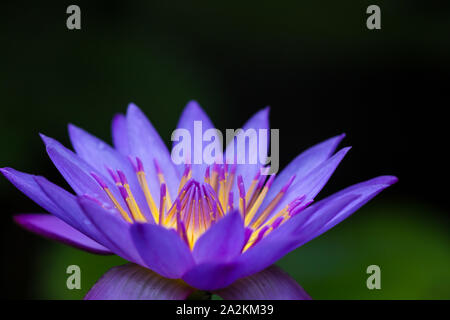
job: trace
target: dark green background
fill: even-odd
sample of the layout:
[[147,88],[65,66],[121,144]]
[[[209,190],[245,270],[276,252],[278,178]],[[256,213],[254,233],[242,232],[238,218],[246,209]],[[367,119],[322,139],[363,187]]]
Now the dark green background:
[[[401,181],[342,224],[282,259],[279,264],[316,299],[450,299],[449,247],[448,158],[444,155],[448,146],[447,119],[443,114],[448,105],[450,71],[450,2],[400,1],[307,1],[210,2],[86,1],[2,3],[1,35],[0,165],[44,176],[67,187],[47,157],[37,132],[42,132],[69,145],[66,126],[70,121],[110,142],[110,120],[115,112],[124,112],[129,101],[137,103],[147,114],[165,141],[169,142],[171,133],[186,102],[191,99],[197,99],[220,129],[237,128],[259,108],[270,105],[272,127],[280,129],[280,160],[283,167],[306,147],[343,131],[348,135],[343,144],[354,146],[319,198],[352,184],[382,174],[396,174]],[[1,291],[4,298],[80,298],[107,269],[122,262],[119,258],[95,256],[37,237],[14,225],[11,218],[14,213],[40,212],[39,208],[2,178],[0,184],[2,251]],[[65,268],[71,264],[80,265],[82,272],[82,291],[69,291],[65,285]],[[366,9],[369,4],[378,4],[382,11],[382,30],[370,31],[365,27]],[[82,30],[69,32],[66,27],[66,7],[71,4],[80,5],[82,14]],[[369,291],[366,287],[366,267],[372,264],[380,265],[382,274],[382,290]]]

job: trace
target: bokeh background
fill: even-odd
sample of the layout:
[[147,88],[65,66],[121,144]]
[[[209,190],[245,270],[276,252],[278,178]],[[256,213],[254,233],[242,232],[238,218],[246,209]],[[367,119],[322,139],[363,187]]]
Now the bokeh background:
[[[450,263],[448,173],[448,119],[447,115],[450,77],[450,3],[446,1],[269,1],[261,0],[256,2],[118,1],[50,1],[1,3],[0,165],[48,177],[52,181],[67,186],[47,157],[38,133],[43,132],[69,146],[67,124],[71,122],[110,142],[110,121],[114,113],[124,112],[130,100],[137,103],[146,113],[167,143],[185,104],[191,99],[198,100],[219,129],[238,128],[253,112],[270,104],[272,128],[280,128],[280,154],[282,167],[310,145],[342,132],[348,133],[343,145],[353,145],[352,149],[321,194],[320,199],[348,185],[382,174],[396,174],[400,181],[343,223],[282,259],[278,264],[290,274],[316,299],[450,299]],[[123,263],[119,258],[93,255],[38,237],[21,229],[11,221],[14,213],[42,211],[1,176],[0,180],[1,226],[1,293],[4,298],[23,299],[80,299],[98,278],[112,266]],[[364,26],[368,4],[378,4],[382,11],[382,30],[370,31]],[[71,4],[80,5],[82,14],[82,30],[69,32],[66,27],[66,7]],[[82,290],[66,289],[66,266],[78,264],[82,271]],[[373,263],[381,267],[381,290],[368,290],[366,268]]]

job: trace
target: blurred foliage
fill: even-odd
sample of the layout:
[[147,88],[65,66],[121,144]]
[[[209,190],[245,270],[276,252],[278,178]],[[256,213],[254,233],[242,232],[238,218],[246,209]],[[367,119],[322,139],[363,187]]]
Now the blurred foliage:
[[[438,216],[436,209],[409,201],[387,204],[381,199],[375,199],[373,203],[369,203],[353,216],[323,235],[284,257],[279,264],[293,276],[314,299],[450,299],[450,237],[448,233],[448,223],[439,219],[429,219],[431,215]],[[378,265],[381,270],[381,290],[367,290],[366,281],[369,276],[365,271],[369,265]]]
[[[450,299],[450,274],[448,268],[450,264],[450,241],[446,226],[437,221],[424,218],[424,213],[433,214],[433,208],[422,206],[412,203],[402,203],[390,204],[378,199],[375,203],[366,205],[353,216],[325,234],[289,254],[277,263],[301,284],[304,289],[315,299]],[[49,243],[36,255],[40,258],[35,261],[32,298],[47,299],[81,299],[100,276],[113,266],[123,264],[124,260],[114,256],[97,256],[58,244]],[[82,278],[82,290],[68,290],[65,285],[68,275],[64,272],[69,264],[80,265]],[[367,267],[373,264],[381,267],[381,290],[368,290],[366,286]]]

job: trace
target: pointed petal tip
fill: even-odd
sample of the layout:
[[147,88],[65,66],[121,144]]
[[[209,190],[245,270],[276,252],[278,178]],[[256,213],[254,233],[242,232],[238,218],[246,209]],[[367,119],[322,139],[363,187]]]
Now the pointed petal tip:
[[200,105],[197,100],[191,99],[193,100],[189,100],[186,105],[185,108],[186,109],[194,108],[201,109]]
[[13,221],[17,224],[20,225],[21,225],[21,223],[23,219],[23,215],[19,214],[16,214],[12,216]]
[[386,176],[389,180],[390,178],[390,183],[391,185],[397,183],[399,181],[398,177],[394,176]]
[[71,130],[75,130],[80,128],[79,127],[71,123],[68,123],[67,126],[69,131]]
[[113,124],[114,123],[118,121],[120,121],[125,117],[123,113],[118,113],[114,114],[114,115],[112,119]]
[[39,133],[39,134],[47,149],[51,146],[51,144],[55,143],[56,141],[56,140],[42,133]]
[[49,137],[44,134],[39,132],[39,136],[40,136],[44,143],[47,143],[45,142],[49,140],[47,139],[51,139]]
[[181,117],[185,116],[188,114],[195,114],[207,117],[207,114],[196,100],[190,100],[185,106],[183,110],[182,111],[182,115]]
[[14,170],[12,168],[8,167],[2,167],[4,168],[0,168],[0,171],[6,178],[7,176],[10,172],[12,170]]
[[71,137],[76,134],[82,132],[84,132],[84,130],[77,126],[72,123],[68,123],[67,125],[69,136]]
[[345,134],[347,133],[341,133],[326,140],[322,143],[325,143],[330,142],[333,147],[334,148],[330,149],[331,151],[331,155],[332,153],[338,146],[347,135]]
[[28,230],[27,227],[28,221],[28,217],[35,214],[15,214],[12,216],[12,220],[18,225]]
[[339,155],[345,156],[352,148],[352,146],[347,146],[349,147],[345,147],[339,150],[334,156]]
[[77,126],[71,123],[68,123],[67,127],[70,140],[71,140],[72,145],[74,145],[78,135],[86,134],[86,132],[84,130]]
[[12,183],[14,184],[14,181],[18,181],[16,180],[21,178],[19,177],[22,175],[29,175],[35,177],[31,174],[27,174],[23,172],[13,169],[15,168],[7,167],[2,167],[4,168],[0,168],[0,171],[6,179],[7,179]]
[[[46,150],[50,157],[51,159],[53,153],[58,152],[58,150],[64,149],[65,150],[66,149],[61,143],[55,139],[40,133],[40,136],[42,140],[44,143]],[[72,151],[68,149],[67,149],[67,150]]]
[[385,184],[386,186],[390,186],[398,182],[399,179],[395,176],[390,175],[386,175],[384,176],[380,176],[373,179],[373,180],[378,182],[380,184]]
[[263,108],[258,111],[254,114],[255,116],[264,117],[268,117],[270,112],[271,108],[270,106],[267,106]]
[[127,116],[129,113],[136,112],[142,112],[142,111],[134,102],[130,102],[128,105],[127,110]]

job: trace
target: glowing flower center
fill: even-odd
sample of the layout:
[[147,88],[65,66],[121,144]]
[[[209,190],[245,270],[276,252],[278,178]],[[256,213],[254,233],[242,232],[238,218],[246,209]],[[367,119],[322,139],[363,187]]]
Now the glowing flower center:
[[[192,173],[191,167],[187,164],[180,182],[176,199],[172,203],[163,174],[155,159],[154,163],[160,186],[159,208],[156,204],[149,188],[142,161],[136,157],[136,164],[132,161],[142,191],[153,218],[154,222],[165,227],[174,229],[192,250],[197,239],[216,222],[230,211],[234,209],[233,186],[237,186],[239,196],[238,207],[246,228],[244,251],[254,245],[273,230],[308,206],[313,201],[305,201],[305,196],[299,196],[275,214],[273,211],[285,194],[295,178],[293,175],[281,190],[263,210],[259,210],[274,180],[275,175],[268,177],[257,173],[246,192],[242,176],[238,176],[235,181],[236,165],[229,166],[216,164],[207,168],[203,183],[191,179]],[[94,173],[91,173],[118,210],[125,221],[129,223],[139,222],[144,223],[148,222],[132,193],[126,177],[122,171],[108,170],[128,208],[122,207],[104,181]]]

